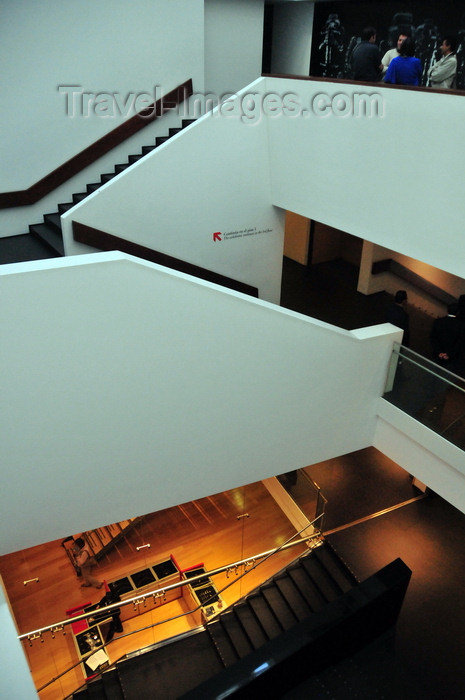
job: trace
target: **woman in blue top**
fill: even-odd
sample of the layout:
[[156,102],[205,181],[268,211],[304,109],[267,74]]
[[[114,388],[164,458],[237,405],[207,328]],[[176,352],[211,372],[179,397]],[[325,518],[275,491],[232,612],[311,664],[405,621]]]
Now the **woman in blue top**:
[[387,83],[403,85],[420,85],[422,73],[422,65],[420,59],[414,57],[414,41],[408,36],[402,43],[399,49],[399,56],[393,59],[389,65],[384,80]]

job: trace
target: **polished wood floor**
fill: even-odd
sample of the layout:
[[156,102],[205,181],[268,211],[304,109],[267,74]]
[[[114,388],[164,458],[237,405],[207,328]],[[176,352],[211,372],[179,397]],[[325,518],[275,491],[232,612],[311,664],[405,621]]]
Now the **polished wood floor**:
[[[112,580],[174,555],[181,568],[187,568],[202,562],[210,570],[277,547],[295,534],[295,529],[260,482],[221,494],[148,515],[101,560],[93,573],[101,579]],[[26,633],[66,618],[65,610],[81,603],[98,601],[104,592],[93,588],[82,588],[60,540],[0,557],[0,569],[20,634]],[[140,606],[140,613],[125,622],[123,635],[117,635],[107,649],[110,659],[114,661],[129,652],[196,627],[201,623],[199,613],[187,614],[194,607],[189,599],[181,599],[147,612]],[[73,636],[69,629],[67,634],[45,632],[40,641],[23,642],[36,688],[40,688],[78,661]],[[226,604],[230,604],[265,580],[305,550],[304,544],[269,560],[229,587],[222,594]],[[84,682],[81,667],[77,667],[39,693],[41,700],[57,700],[65,697]],[[236,579],[234,570],[228,577],[224,573],[214,578],[218,590]],[[158,624],[169,617],[177,618],[166,624]],[[126,636],[129,631],[144,629],[137,634]],[[305,508],[305,490],[300,499]],[[23,583],[37,577],[39,582]],[[309,504],[314,497],[308,494]]]

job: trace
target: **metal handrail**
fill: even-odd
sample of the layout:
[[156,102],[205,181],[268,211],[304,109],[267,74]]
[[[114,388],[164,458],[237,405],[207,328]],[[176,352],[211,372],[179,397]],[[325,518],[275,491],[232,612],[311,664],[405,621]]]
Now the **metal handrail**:
[[[280,551],[284,550],[320,536],[322,532],[318,531],[300,540],[292,541],[295,537],[300,536],[303,531],[314,525],[323,516],[323,512],[312,521],[278,547],[255,555],[203,573],[191,578],[177,582],[168,586],[157,588],[140,595],[115,603],[73,617],[18,635],[20,641],[27,640],[31,641],[41,637],[43,633],[49,631],[53,634],[64,629],[64,627],[82,620],[86,620],[104,612],[109,613],[114,610],[143,601],[151,596],[155,598],[163,597],[166,592],[189,585],[198,580],[218,574],[235,568],[244,565],[245,569],[243,573],[215,594],[221,593],[231,585],[250,572],[269,558]],[[182,615],[192,614],[209,603],[205,603]],[[169,618],[157,624],[161,624],[177,618]],[[252,566],[247,571],[247,566],[252,562]],[[256,559],[262,560],[255,564]]]
[[396,342],[393,343],[393,353],[414,365],[452,386],[465,394],[464,382],[464,378],[452,372],[446,368],[440,366],[432,360]]

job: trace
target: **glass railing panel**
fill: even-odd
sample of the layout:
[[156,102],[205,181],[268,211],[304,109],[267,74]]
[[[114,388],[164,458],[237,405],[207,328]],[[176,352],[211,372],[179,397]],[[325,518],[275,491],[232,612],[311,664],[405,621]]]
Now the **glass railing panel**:
[[[280,483],[302,512],[310,521],[316,520],[315,527],[322,531],[323,527],[324,513],[326,501],[319,487],[313,480],[304,468],[282,474],[277,477]],[[311,534],[310,532],[305,534]]]
[[462,449],[465,449],[465,379],[453,373],[407,348],[394,343],[384,398],[408,414]]

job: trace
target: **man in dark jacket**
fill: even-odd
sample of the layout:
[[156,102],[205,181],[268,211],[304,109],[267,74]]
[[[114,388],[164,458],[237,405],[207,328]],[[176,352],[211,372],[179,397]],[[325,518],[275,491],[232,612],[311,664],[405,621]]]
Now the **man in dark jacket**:
[[354,80],[370,82],[378,82],[381,76],[383,67],[380,53],[376,41],[376,29],[373,27],[367,27],[362,32],[361,41],[355,48],[352,54],[352,71]]
[[400,290],[395,293],[394,302],[386,311],[386,321],[402,329],[404,332],[402,343],[405,347],[409,347],[410,343],[409,321],[409,317],[404,307],[407,303],[407,294],[405,290]]
[[448,312],[446,316],[440,317],[433,322],[430,337],[433,353],[433,358],[435,362],[455,373],[459,370],[461,361],[461,353],[463,349],[463,340],[464,328],[457,315],[458,303],[452,303],[448,305]]

